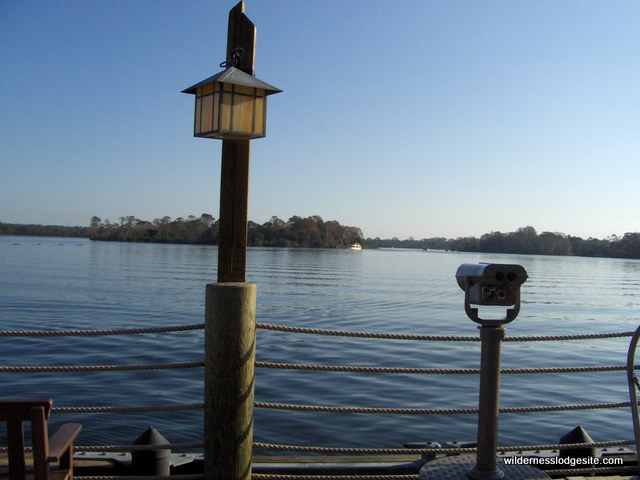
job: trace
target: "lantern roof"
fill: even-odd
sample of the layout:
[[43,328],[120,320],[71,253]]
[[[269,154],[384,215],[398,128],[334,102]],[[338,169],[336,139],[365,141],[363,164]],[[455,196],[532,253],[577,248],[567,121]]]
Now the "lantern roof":
[[200,82],[182,91],[182,93],[196,94],[197,88],[206,85],[216,82],[239,85],[247,87],[256,88],[265,90],[266,95],[268,95],[282,92],[283,91],[246,73],[234,67],[228,67],[227,69]]

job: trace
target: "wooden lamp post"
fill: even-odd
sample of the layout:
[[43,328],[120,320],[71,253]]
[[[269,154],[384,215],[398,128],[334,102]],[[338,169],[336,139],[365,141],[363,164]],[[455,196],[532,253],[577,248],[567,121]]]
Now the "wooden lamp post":
[[244,1],[240,1],[230,12],[227,45],[227,61],[222,64],[227,69],[182,91],[195,96],[194,136],[207,138],[222,139],[223,143],[222,154],[219,245],[218,264],[218,282],[244,282],[246,269],[247,215],[250,146],[248,140],[265,137],[266,131],[266,118],[267,96],[282,91],[254,77],[255,27],[244,13]]
[[205,411],[204,420],[205,460],[204,471],[206,480],[250,480],[252,464],[254,384],[256,285],[245,283],[250,139],[265,137],[266,130],[266,97],[281,90],[253,77],[256,27],[244,14],[244,1],[240,1],[229,13],[227,48],[225,70],[182,91],[195,95],[194,137],[222,139],[222,153],[217,283],[207,284],[206,289],[205,312]]

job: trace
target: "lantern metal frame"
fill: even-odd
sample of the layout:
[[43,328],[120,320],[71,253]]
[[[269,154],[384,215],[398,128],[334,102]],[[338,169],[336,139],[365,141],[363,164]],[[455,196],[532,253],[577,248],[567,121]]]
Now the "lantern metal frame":
[[202,81],[182,91],[182,93],[195,94],[194,131],[194,137],[222,139],[249,139],[262,138],[266,136],[266,122],[267,96],[283,91],[232,66],[228,66],[225,70]]

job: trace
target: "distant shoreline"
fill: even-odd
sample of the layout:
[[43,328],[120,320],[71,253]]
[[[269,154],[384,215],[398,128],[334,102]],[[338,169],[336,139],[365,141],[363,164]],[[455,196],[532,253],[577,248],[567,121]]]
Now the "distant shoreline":
[[12,224],[0,222],[0,235],[31,236],[54,237],[66,237],[89,238],[91,228],[89,227],[51,225],[29,224]]
[[[538,234],[533,227],[523,227],[512,233],[492,232],[479,237],[460,237],[452,240],[441,237],[417,240],[412,238],[403,240],[397,239],[363,238],[360,228],[343,226],[335,221],[324,222],[319,216],[305,218],[293,217],[287,222],[272,216],[272,221],[261,225],[249,221],[248,246],[296,248],[347,248],[351,243],[358,242],[366,249],[393,248],[507,254],[520,254],[640,259],[640,232],[625,233],[622,237],[603,239],[584,239],[560,233],[544,232]],[[160,224],[140,221],[117,224],[95,224],[91,227],[28,224],[12,224],[0,222],[0,235],[87,238],[93,240],[150,243],[217,245],[217,223],[209,215],[206,222],[191,216],[189,220],[178,219]]]

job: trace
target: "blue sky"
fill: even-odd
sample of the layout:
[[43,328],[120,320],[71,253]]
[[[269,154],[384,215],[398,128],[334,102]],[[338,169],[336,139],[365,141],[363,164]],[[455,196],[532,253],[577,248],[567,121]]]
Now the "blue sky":
[[[252,141],[249,219],[262,223],[273,217],[317,216],[362,228],[365,236],[386,238],[479,236],[490,231],[508,232],[529,224],[537,230],[600,238],[640,230],[640,27],[640,1],[592,1],[324,0],[246,0],[246,13],[257,26],[256,76],[285,91],[269,98],[268,137]],[[87,225],[92,215],[113,220],[130,215],[149,220],[167,215],[174,218],[207,213],[219,217],[220,141],[193,138],[193,97],[179,91],[219,71],[225,52],[228,13],[236,1],[110,0],[63,1],[0,0],[0,222]]]

